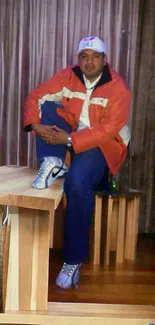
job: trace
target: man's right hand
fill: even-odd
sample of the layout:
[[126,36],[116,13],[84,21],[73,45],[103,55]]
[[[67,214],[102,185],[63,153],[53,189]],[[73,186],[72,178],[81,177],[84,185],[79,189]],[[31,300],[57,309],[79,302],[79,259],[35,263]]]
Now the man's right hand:
[[52,126],[46,125],[36,123],[32,123],[34,124],[31,124],[32,130],[41,137],[44,136],[51,136],[52,130],[53,132]]

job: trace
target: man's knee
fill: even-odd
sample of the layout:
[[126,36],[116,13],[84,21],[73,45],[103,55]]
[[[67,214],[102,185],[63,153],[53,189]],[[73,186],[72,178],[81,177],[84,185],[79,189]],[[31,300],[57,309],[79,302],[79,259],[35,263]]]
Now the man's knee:
[[53,124],[53,122],[57,123],[57,120],[58,122],[60,118],[59,117],[57,113],[58,103],[56,102],[45,101],[45,103],[41,105],[41,112],[42,116],[41,120],[42,124]]

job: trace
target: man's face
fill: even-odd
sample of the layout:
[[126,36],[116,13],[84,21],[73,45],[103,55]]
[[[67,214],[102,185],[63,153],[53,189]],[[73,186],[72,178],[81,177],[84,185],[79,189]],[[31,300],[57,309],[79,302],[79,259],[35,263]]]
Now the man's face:
[[103,67],[106,63],[106,56],[103,55],[103,53],[99,53],[89,49],[84,49],[79,55],[79,64],[82,71],[85,75],[88,80],[93,81],[101,74]]

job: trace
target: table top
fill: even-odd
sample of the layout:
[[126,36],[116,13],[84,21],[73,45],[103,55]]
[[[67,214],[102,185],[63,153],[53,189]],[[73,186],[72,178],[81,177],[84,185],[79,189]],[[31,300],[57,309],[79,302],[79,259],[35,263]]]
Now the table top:
[[61,200],[63,192],[63,179],[56,180],[56,183],[49,188],[41,190],[35,189],[31,187],[31,185],[36,177],[38,171],[35,169],[23,166],[22,167],[14,166],[0,166],[0,205],[6,205],[22,207],[43,210],[47,210],[56,209],[58,205]]

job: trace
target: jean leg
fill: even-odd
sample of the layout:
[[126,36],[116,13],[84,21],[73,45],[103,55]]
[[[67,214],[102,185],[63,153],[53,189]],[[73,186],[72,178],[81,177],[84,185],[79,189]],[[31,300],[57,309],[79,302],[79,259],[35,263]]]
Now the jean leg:
[[89,244],[89,231],[95,203],[95,196],[94,191],[96,187],[103,177],[108,167],[105,159],[99,148],[95,148],[78,154],[74,158],[65,180],[64,188],[67,198],[67,209],[65,219],[64,254],[64,259],[66,263],[73,264],[78,264],[85,260],[88,256]]
[[[63,118],[58,115],[56,111],[57,107],[63,107],[62,105],[55,102],[47,102],[47,101],[42,105],[41,110],[42,112],[41,123],[45,125],[56,125],[64,130],[69,133],[71,132],[71,127]],[[54,145],[50,144],[43,140],[40,136],[36,135],[36,149],[37,157],[38,161],[45,157],[54,156],[60,158],[64,161],[66,154],[66,146],[64,145]]]

